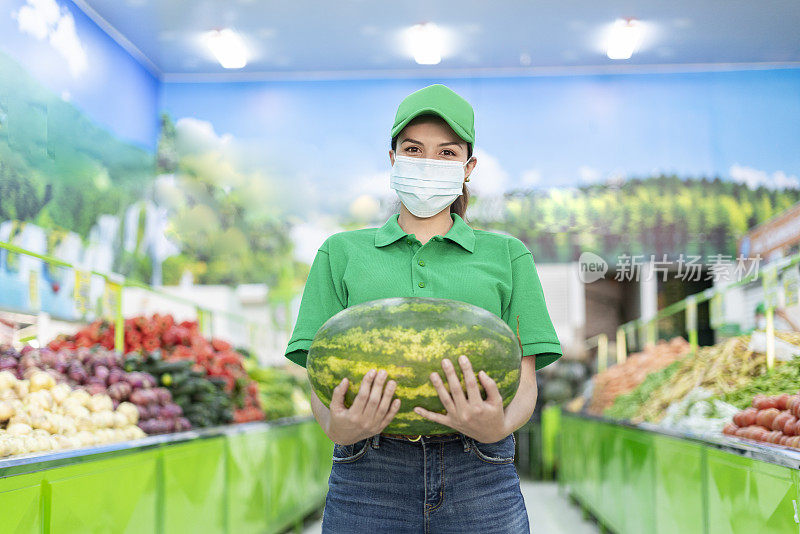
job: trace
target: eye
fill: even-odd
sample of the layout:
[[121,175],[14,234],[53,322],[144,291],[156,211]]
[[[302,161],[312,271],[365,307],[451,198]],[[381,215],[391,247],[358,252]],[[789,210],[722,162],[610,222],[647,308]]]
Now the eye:
[[410,146],[405,148],[405,151],[408,152],[412,151],[412,148],[414,151],[418,151],[420,149],[416,146]]
[[444,155],[452,156],[456,156],[455,152],[449,149],[444,149],[443,152]]

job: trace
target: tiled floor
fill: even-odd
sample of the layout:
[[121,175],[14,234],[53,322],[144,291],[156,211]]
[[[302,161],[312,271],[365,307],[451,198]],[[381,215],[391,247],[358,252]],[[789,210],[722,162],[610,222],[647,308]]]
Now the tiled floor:
[[[595,523],[588,520],[583,520],[581,511],[564,496],[559,495],[556,483],[551,482],[530,481],[522,479],[521,488],[529,515],[532,534],[597,534],[599,530]],[[321,521],[310,523],[303,534],[321,534]]]

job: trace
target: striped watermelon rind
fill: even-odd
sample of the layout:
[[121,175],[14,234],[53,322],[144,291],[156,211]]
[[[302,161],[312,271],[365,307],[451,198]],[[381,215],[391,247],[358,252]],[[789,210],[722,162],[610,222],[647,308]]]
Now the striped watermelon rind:
[[[387,370],[387,380],[394,379],[398,384],[394,395],[402,400],[400,410],[383,432],[409,434],[437,434],[453,432],[451,428],[431,421],[413,412],[415,405],[440,413],[446,412],[429,377],[431,372],[438,371],[449,392],[449,385],[441,367],[441,360],[446,357],[452,361],[463,389],[465,384],[457,357],[465,353],[470,359],[474,371],[484,370],[496,382],[506,407],[519,387],[521,351],[518,339],[506,323],[488,310],[458,300],[424,297],[399,297],[369,301],[344,309],[326,321],[316,334],[309,350],[306,365],[312,387],[322,403],[329,407],[333,390],[346,375],[351,383],[345,395],[345,406],[351,405],[367,371],[373,368]],[[486,398],[485,390],[478,379],[482,398]]]

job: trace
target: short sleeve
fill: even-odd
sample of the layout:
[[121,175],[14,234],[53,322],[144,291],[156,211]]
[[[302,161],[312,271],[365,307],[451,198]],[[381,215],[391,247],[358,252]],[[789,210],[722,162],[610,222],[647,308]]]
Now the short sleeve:
[[296,322],[285,353],[286,358],[306,368],[306,358],[313,339],[320,327],[331,317],[345,308],[343,296],[337,290],[337,286],[333,278],[327,239],[318,250],[311,266],[303,292]]
[[502,318],[511,328],[513,332],[517,334],[517,317],[519,317],[519,336],[522,347],[522,356],[535,355],[537,370],[554,362],[562,356],[562,349],[547,309],[542,288],[534,262],[532,254],[528,251],[511,260],[512,274],[512,286],[510,299],[502,313]]

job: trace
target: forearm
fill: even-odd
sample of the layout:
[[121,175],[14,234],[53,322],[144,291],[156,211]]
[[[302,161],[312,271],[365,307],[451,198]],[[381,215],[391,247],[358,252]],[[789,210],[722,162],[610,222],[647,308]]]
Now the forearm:
[[311,409],[313,414],[327,436],[332,439],[329,433],[330,425],[330,411],[320,400],[315,393],[312,387],[310,398]]
[[504,408],[507,434],[512,433],[527,423],[533,414],[538,396],[538,386],[536,381],[535,368],[535,356],[526,356],[522,358],[520,378],[520,383],[513,400]]

